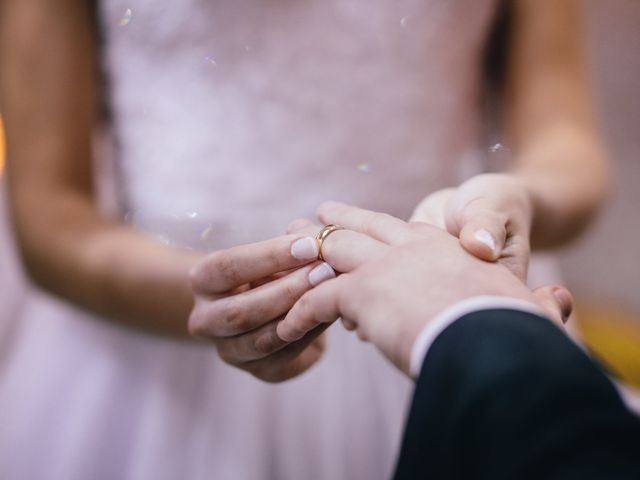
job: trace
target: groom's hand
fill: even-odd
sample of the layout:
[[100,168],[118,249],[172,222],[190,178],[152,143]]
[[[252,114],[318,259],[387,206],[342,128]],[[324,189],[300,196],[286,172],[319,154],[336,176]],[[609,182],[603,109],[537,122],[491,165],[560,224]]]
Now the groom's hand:
[[317,264],[317,247],[314,240],[300,235],[286,235],[274,239],[215,252],[208,256],[190,272],[195,299],[195,304],[189,319],[189,330],[192,335],[213,341],[221,358],[226,362],[244,370],[263,380],[274,382],[286,380],[303,372],[319,359],[324,349],[324,339],[322,335],[326,325],[310,330],[303,336],[291,342],[280,339],[276,332],[276,325],[304,293],[311,288],[309,273]]
[[[438,228],[422,223],[407,223],[391,216],[335,203],[327,203],[320,208],[319,215],[322,223],[337,223],[347,229],[334,232],[325,239],[322,249],[323,258],[343,275],[325,282],[303,295],[278,326],[278,334],[284,341],[295,341],[321,325],[329,324],[341,316],[346,326],[357,330],[359,337],[373,343],[404,372],[408,373],[411,349],[418,334],[433,317],[448,307],[468,298],[481,295],[495,295],[521,299],[536,305],[548,313],[549,317],[561,325],[571,301],[570,297],[563,302],[549,301],[555,290],[547,289],[536,296],[504,266],[479,260],[464,250],[456,238]],[[560,293],[566,297],[568,293],[563,288]]]

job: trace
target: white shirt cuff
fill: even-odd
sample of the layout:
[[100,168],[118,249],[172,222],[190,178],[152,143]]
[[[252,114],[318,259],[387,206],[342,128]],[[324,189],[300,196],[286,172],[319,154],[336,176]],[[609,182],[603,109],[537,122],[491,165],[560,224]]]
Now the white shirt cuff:
[[539,307],[528,301],[508,297],[492,296],[476,296],[457,303],[446,309],[434,317],[422,330],[416,339],[411,350],[410,371],[413,378],[418,378],[425,358],[429,349],[439,335],[451,324],[462,317],[470,313],[484,310],[501,309],[517,310],[545,317],[547,316]]

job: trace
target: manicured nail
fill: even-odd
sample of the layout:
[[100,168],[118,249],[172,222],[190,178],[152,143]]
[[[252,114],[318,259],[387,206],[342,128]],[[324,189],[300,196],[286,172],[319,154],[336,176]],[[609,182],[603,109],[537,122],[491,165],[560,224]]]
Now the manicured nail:
[[311,271],[308,276],[310,284],[314,287],[325,281],[337,277],[333,268],[326,262],[319,265],[312,270]]
[[474,235],[475,239],[479,241],[489,247],[494,254],[496,253],[496,244],[495,240],[489,231],[485,229],[478,229]]
[[318,257],[318,250],[317,243],[315,239],[310,237],[304,237],[294,242],[291,247],[291,255],[295,258],[299,260],[310,260],[314,259]]

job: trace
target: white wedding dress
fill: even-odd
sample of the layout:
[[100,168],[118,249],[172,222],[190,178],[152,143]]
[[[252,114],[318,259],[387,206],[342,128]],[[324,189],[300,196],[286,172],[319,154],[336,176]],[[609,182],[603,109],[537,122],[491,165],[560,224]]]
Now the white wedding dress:
[[[491,0],[300,0],[100,0],[106,97],[110,106],[114,157],[111,173],[102,173],[100,183],[116,188],[117,215],[161,241],[207,251],[282,234],[290,219],[312,217],[319,202],[333,198],[407,218],[422,196],[483,170],[480,100],[482,52],[498,2]],[[4,353],[0,357],[0,479],[72,480],[89,479],[371,480],[387,478],[392,470],[411,386],[375,350],[335,324],[328,332],[328,350],[319,364],[297,379],[278,385],[267,384],[221,362],[212,346],[197,346],[135,333],[32,290],[19,308],[2,311]]]

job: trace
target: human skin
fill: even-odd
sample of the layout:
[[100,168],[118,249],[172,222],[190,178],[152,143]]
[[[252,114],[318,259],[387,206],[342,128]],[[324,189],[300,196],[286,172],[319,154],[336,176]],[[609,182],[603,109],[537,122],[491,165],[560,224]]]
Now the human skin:
[[[193,335],[213,341],[221,358],[228,363],[244,370],[263,380],[273,382],[282,381],[300,374],[314,364],[324,352],[324,338],[322,334],[327,326],[321,326],[293,342],[282,341],[276,333],[277,323],[312,285],[308,277],[317,265],[318,250],[314,240],[302,238],[299,234],[292,234],[253,244],[235,247],[210,254],[191,270],[191,281],[195,296],[195,304],[189,319],[189,329]],[[303,242],[303,249],[293,247],[299,239]]]
[[582,7],[578,0],[558,1],[511,1],[512,17],[507,40],[507,57],[503,97],[504,115],[502,121],[503,141],[508,148],[510,164],[505,173],[478,175],[459,186],[432,193],[416,207],[412,219],[440,226],[459,238],[463,247],[478,257],[488,260],[505,259],[516,276],[525,278],[531,248],[548,248],[564,244],[579,235],[589,223],[606,197],[610,183],[610,168],[600,140],[592,104],[583,44]]
[[[47,1],[43,0],[2,0],[0,6],[0,99],[7,135],[7,175],[13,221],[22,259],[30,278],[45,290],[98,314],[110,321],[152,333],[190,339],[188,319],[194,304],[189,272],[202,259],[211,269],[211,277],[225,278],[229,265],[234,265],[250,252],[256,257],[273,255],[273,251],[251,245],[234,249],[234,258],[214,256],[220,264],[201,253],[166,246],[98,212],[93,185],[91,138],[97,115],[98,89],[95,75],[97,61],[90,24],[89,2],[82,0]],[[296,301],[287,294],[285,283],[279,296]],[[300,267],[307,262],[290,262],[290,267]],[[226,293],[220,292],[215,298],[222,298]],[[277,242],[268,244],[272,250]]]
[[[456,188],[439,191],[427,197],[416,208],[412,219],[432,223],[455,235],[466,250],[481,259],[500,262],[521,280],[525,280],[531,247],[549,247],[564,243],[579,234],[593,216],[607,194],[609,182],[609,169],[598,135],[590,100],[589,86],[586,79],[579,2],[571,0],[565,2],[537,1],[513,1],[514,24],[510,32],[506,78],[505,107],[505,137],[512,152],[512,164],[506,173],[479,175]],[[212,338],[216,337],[216,327],[225,317],[209,317]],[[232,363],[252,354],[241,350],[226,359]]]
[[[288,308],[275,318],[263,317],[261,325],[245,322],[255,328],[238,333],[231,339],[216,329],[221,318],[202,314],[206,302],[217,302],[238,293],[237,289],[199,298],[199,309],[195,310],[189,272],[197,265],[206,265],[215,274],[224,275],[224,266],[234,262],[228,255],[215,257],[224,264],[205,259],[203,254],[164,246],[98,211],[92,183],[91,138],[98,111],[97,55],[94,44],[89,3],[84,0],[0,0],[0,104],[6,128],[8,189],[13,221],[23,263],[31,279],[45,290],[117,324],[155,334],[184,339],[192,332],[217,344],[224,343],[223,358],[232,365],[247,367],[247,358],[260,358],[261,367],[251,373],[270,380],[287,379],[305,369],[284,367],[280,344],[271,351],[255,341],[257,328],[273,329],[276,321]],[[581,51],[577,1],[521,0],[513,2],[515,27],[511,33],[506,92],[510,145],[517,159],[512,172],[526,187],[533,245],[557,244],[567,239],[588,220],[606,192],[607,169],[595,132]],[[301,293],[282,282],[276,284],[291,307]],[[249,245],[233,251],[233,255],[254,256],[264,251]],[[264,306],[253,303],[240,314],[252,317]],[[474,254],[486,255],[486,246],[479,245]],[[276,272],[252,284],[267,282]],[[528,231],[520,229],[519,236],[526,239]],[[273,369],[267,367],[273,354]]]
[[[570,294],[563,287],[551,286],[532,292],[503,264],[482,261],[465,251],[455,237],[436,227],[420,222],[408,223],[390,216],[338,203],[327,203],[320,209],[323,221],[340,224],[347,229],[334,232],[324,242],[322,248],[323,257],[334,269],[343,273],[335,278],[330,278],[303,295],[277,327],[277,333],[283,341],[295,341],[320,326],[331,324],[341,317],[348,329],[355,330],[362,340],[370,341],[401,370],[408,375],[412,347],[419,333],[438,313],[459,302],[476,296],[489,295],[520,299],[538,306],[560,327],[571,312],[572,302]],[[298,224],[300,231],[314,228],[312,224]]]

